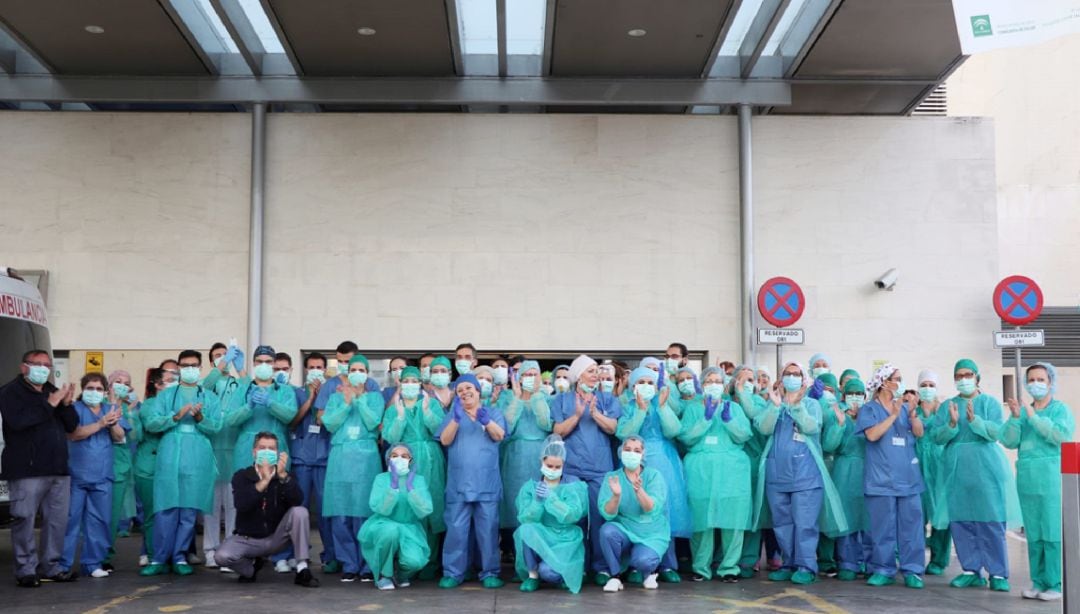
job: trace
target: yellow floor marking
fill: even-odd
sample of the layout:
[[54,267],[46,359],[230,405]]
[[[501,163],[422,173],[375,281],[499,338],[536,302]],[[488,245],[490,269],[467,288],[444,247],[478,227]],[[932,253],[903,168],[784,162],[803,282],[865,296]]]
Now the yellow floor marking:
[[381,610],[383,606],[379,604],[365,604],[357,607],[356,610],[359,611],[376,611]]
[[[797,589],[786,589],[785,591],[753,600],[743,600],[710,596],[705,599],[719,602],[729,606],[737,611],[748,610],[767,610],[784,614],[847,614],[847,611],[816,595]],[[815,609],[803,609],[778,605],[773,602],[788,598],[801,599]],[[729,612],[732,610],[718,610],[715,612]]]
[[193,607],[189,605],[173,605],[171,606],[163,606],[158,608],[159,611],[167,613],[176,612],[181,612],[189,610]]
[[83,614],[105,614],[111,608],[119,606],[136,600],[142,597],[146,594],[160,589],[162,585],[154,585],[137,589],[131,594],[115,598],[99,606],[84,612]]

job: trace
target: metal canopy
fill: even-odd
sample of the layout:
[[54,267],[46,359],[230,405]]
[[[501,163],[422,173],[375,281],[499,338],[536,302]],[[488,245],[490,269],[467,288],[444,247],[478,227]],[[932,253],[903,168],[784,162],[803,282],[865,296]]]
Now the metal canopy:
[[0,0],[0,106],[18,109],[243,109],[258,101],[297,111],[345,110],[577,112],[723,113],[747,103],[764,112],[798,114],[907,114],[963,61],[949,0],[911,0],[901,3],[867,0],[407,0]]

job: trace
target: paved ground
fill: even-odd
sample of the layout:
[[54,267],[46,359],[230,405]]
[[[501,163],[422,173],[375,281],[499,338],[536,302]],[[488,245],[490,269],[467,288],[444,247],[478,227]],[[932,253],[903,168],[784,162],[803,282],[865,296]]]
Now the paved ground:
[[634,610],[670,614],[707,612],[856,613],[921,612],[978,614],[983,612],[1058,614],[1061,605],[1023,600],[1018,592],[1028,584],[1023,542],[1009,539],[1013,573],[1011,594],[993,593],[985,589],[951,589],[946,585],[951,576],[926,578],[927,589],[916,591],[899,586],[874,589],[857,582],[840,582],[829,578],[802,589],[788,583],[775,584],[762,579],[745,580],[733,585],[717,582],[664,585],[654,592],[635,588],[616,594],[605,594],[597,587],[587,586],[579,596],[548,588],[532,594],[522,594],[512,582],[497,590],[486,590],[471,582],[455,590],[441,590],[433,583],[417,583],[413,587],[380,593],[369,583],[342,584],[337,577],[315,573],[324,583],[319,589],[306,589],[292,585],[292,574],[276,574],[267,566],[255,585],[239,585],[233,576],[201,568],[192,577],[161,576],[147,579],[137,576],[137,553],[141,540],[139,536],[121,540],[117,571],[108,579],[81,578],[74,584],[49,584],[31,590],[14,587],[9,530],[0,530],[0,609],[6,614],[16,614],[45,611],[102,613],[205,611],[283,614],[291,612],[396,612],[417,610],[452,613],[483,612],[535,612],[547,614],[567,610],[595,613]]

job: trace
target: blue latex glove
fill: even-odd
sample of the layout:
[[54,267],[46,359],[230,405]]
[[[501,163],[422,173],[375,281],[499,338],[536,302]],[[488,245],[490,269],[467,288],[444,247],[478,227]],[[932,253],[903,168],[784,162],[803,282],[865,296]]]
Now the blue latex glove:
[[417,474],[416,470],[411,470],[407,477],[406,484],[406,490],[410,492],[414,489],[413,488],[414,480]]
[[397,490],[399,487],[399,477],[396,471],[391,468],[390,472],[390,485],[392,489]]
[[731,419],[731,404],[729,400],[723,404],[723,409],[720,416],[723,422],[729,422]]
[[537,485],[535,490],[535,494],[536,498],[542,500],[546,498],[549,493],[549,489],[546,483],[540,480]]
[[824,391],[825,385],[822,380],[815,380],[813,384],[807,394],[811,398],[816,400],[821,398]]
[[233,364],[239,350],[236,346],[229,346],[223,358],[223,364]]
[[705,399],[705,412],[704,416],[707,421],[712,419],[716,412],[718,405],[718,403],[709,399]]
[[666,368],[664,364],[661,363],[658,377],[657,390],[658,392],[664,388],[666,384],[665,381],[665,374]]
[[466,417],[460,403],[459,399],[455,397],[452,404],[452,420],[459,423]]
[[252,404],[260,406],[266,405],[270,397],[269,389],[260,387],[252,393],[251,398]]
[[488,411],[486,407],[481,406],[477,414],[477,420],[481,425],[485,427],[491,422],[491,418]]
[[243,352],[239,348],[235,348],[235,354],[232,361],[232,365],[237,372],[243,371],[245,367],[245,357]]

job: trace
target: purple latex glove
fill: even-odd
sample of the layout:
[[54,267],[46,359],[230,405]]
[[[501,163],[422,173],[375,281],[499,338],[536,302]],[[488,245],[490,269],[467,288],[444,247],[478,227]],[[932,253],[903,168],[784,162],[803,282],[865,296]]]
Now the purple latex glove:
[[812,386],[806,395],[811,398],[816,400],[821,398],[824,391],[825,385],[823,381],[818,379],[813,382]]
[[399,487],[399,478],[396,471],[391,468],[390,473],[391,478],[390,479],[390,484],[392,489],[397,490]]
[[417,474],[418,473],[414,470],[408,474],[406,482],[406,488],[410,493],[413,489],[414,480]]
[[452,403],[452,420],[459,423],[466,417],[463,410],[459,399],[455,397]]
[[724,401],[723,409],[720,416],[723,422],[729,422],[731,419],[731,401]]
[[545,482],[539,481],[536,486],[535,493],[536,498],[541,500],[546,499],[549,493],[549,488]]
[[705,399],[705,418],[707,421],[712,419],[716,411],[718,406],[717,402],[713,401],[710,399]]
[[491,418],[488,411],[486,407],[481,406],[477,413],[476,417],[478,422],[485,427],[491,422]]
[[665,387],[665,375],[666,367],[663,363],[660,365],[657,386],[657,390],[658,392]]

